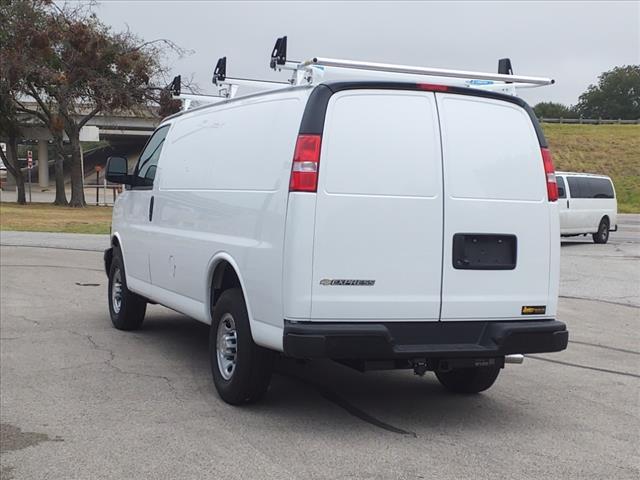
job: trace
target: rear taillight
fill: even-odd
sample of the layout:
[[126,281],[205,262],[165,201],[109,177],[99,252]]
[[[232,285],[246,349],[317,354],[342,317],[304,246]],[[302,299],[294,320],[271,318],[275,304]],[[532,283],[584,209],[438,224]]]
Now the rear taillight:
[[544,168],[546,179],[547,190],[548,196],[548,200],[552,202],[558,200],[558,191],[557,184],[553,162],[551,153],[549,149],[543,146],[541,149]]
[[316,192],[317,188],[321,141],[321,136],[313,134],[300,134],[297,139],[294,153],[293,162],[290,180],[290,191],[295,192]]

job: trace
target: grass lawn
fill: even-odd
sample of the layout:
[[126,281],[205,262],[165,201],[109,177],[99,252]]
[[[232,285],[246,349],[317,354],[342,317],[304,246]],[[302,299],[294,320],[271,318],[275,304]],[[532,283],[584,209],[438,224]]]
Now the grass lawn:
[[18,205],[14,203],[1,202],[0,207],[0,230],[55,232],[75,233],[108,234],[110,230],[112,207],[89,206],[81,209],[55,206],[47,204]]
[[640,213],[640,125],[589,125],[541,124],[553,155],[556,170],[606,174],[612,178],[618,198],[618,208],[621,213]]

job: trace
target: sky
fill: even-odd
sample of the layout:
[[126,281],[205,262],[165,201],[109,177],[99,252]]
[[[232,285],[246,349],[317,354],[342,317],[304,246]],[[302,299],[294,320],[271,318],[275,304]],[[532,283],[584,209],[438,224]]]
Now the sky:
[[298,60],[319,56],[355,60],[480,71],[497,71],[498,58],[510,56],[515,74],[555,78],[555,85],[522,91],[521,96],[531,104],[547,101],[575,104],[579,96],[602,72],[617,66],[640,63],[640,2],[557,1],[385,2],[355,1],[300,2],[288,1],[229,2],[195,1],[103,1],[94,8],[98,17],[116,31],[129,29],[146,40],[166,38],[193,53],[182,58],[170,55],[166,60],[173,73],[193,78],[202,93],[214,93],[211,78],[217,57],[227,56],[227,75],[285,81],[286,73],[275,73],[268,69],[269,55],[277,37],[288,35],[288,58]]

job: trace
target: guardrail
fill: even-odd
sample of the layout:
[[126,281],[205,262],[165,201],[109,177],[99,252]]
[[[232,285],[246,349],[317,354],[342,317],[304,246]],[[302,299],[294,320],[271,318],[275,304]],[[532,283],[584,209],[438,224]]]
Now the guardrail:
[[539,117],[538,120],[542,123],[549,123],[572,124],[640,124],[640,119],[633,120],[611,119],[601,119],[579,118],[551,118]]

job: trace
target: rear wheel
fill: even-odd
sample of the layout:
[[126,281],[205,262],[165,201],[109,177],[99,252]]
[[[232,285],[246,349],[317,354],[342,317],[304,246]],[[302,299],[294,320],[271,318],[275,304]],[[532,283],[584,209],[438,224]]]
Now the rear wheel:
[[594,243],[599,244],[605,244],[608,242],[609,234],[609,222],[605,217],[600,222],[597,232],[592,235]]
[[472,368],[467,368],[455,369],[447,372],[439,371],[435,372],[438,379],[443,386],[448,390],[455,393],[469,394],[478,393],[488,389],[494,384],[500,372],[500,367],[476,367]]
[[214,383],[219,394],[224,401],[233,405],[238,405],[257,401],[266,393],[271,377],[275,353],[255,344],[252,338],[245,301],[240,289],[230,289],[223,292],[215,305],[209,341],[211,367]]
[[109,272],[109,293],[108,298],[110,315],[114,327],[120,330],[133,330],[137,329],[142,325],[146,311],[146,300],[138,295],[128,290],[127,286],[123,260],[120,250],[115,246],[113,252],[113,257]]

